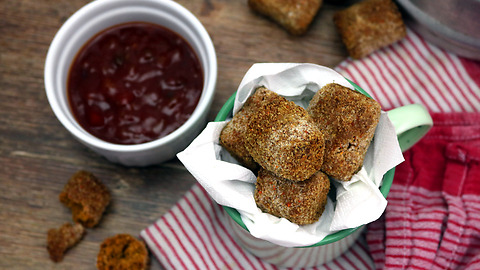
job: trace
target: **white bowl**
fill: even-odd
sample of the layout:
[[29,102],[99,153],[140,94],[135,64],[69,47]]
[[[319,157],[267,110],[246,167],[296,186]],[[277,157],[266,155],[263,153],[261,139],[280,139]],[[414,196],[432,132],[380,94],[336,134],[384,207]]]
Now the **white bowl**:
[[480,26],[479,13],[480,15],[480,0],[443,0],[439,1],[419,0],[395,0],[403,13],[406,24],[427,40],[447,50],[464,57],[480,60],[480,31],[478,30]]
[[[51,107],[57,117],[69,132],[82,143],[96,152],[104,156],[110,161],[128,166],[143,166],[157,164],[173,158],[176,154],[184,149],[200,132],[205,126],[207,114],[213,99],[217,76],[217,60],[213,44],[206,30],[194,15],[176,2],[169,0],[96,0],[86,5],[70,17],[59,30],[52,42],[47,55],[44,74],[46,93]],[[202,94],[198,104],[191,116],[183,125],[169,135],[147,143],[132,145],[123,145],[106,142],[90,134],[79,125],[72,114],[67,98],[66,89],[68,73],[72,62],[78,51],[91,37],[105,29],[118,24],[136,21],[148,22],[164,26],[181,35],[193,48],[200,60],[204,74],[204,84]]]

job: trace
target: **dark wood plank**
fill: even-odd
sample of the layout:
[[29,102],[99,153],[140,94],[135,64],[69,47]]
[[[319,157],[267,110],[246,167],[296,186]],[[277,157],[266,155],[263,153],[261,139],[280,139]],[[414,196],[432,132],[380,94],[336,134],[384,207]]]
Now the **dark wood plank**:
[[[111,163],[86,148],[74,139],[63,127],[50,109],[44,90],[43,69],[48,48],[55,34],[68,17],[90,1],[84,0],[0,0],[0,100],[0,269],[95,269],[95,260],[99,245],[105,238],[118,233],[129,233],[135,236],[169,210],[196,181],[177,159],[160,165],[143,168],[129,168]],[[306,62],[335,67],[346,57],[346,52],[332,21],[333,13],[343,7],[325,3],[305,36],[294,38],[273,22],[250,11],[245,1],[218,0],[192,1],[183,0],[177,1],[193,12],[205,26],[212,38],[217,52],[219,70],[216,95],[208,117],[212,121],[222,105],[236,89],[246,71],[256,62]],[[50,261],[46,249],[46,233],[49,228],[59,227],[62,223],[71,221],[71,212],[58,201],[58,195],[71,175],[81,169],[91,171],[105,183],[112,192],[113,198],[99,226],[89,230],[83,241],[67,253],[63,262],[56,264]],[[163,269],[154,259],[151,269]]]

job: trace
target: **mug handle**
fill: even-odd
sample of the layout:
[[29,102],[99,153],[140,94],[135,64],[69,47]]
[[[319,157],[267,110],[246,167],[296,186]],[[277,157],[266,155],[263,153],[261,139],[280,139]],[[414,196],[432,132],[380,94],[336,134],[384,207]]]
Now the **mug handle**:
[[400,107],[387,111],[389,118],[395,127],[400,147],[403,152],[409,149],[415,144],[431,129],[433,125],[433,121],[430,115],[424,106],[420,104],[411,104],[404,106]]

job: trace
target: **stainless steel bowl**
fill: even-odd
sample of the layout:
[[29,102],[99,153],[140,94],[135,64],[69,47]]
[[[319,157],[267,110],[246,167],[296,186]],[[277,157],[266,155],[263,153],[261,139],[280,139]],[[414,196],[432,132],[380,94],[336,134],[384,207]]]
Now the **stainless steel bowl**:
[[407,26],[414,30],[430,42],[436,45],[461,56],[480,60],[480,0],[439,0],[435,1],[429,0],[396,0],[397,3],[404,16]]

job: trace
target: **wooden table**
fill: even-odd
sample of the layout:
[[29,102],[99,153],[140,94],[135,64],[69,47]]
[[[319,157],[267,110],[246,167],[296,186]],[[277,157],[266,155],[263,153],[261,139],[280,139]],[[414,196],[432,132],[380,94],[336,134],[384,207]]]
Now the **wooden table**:
[[[95,260],[102,240],[119,233],[127,233],[138,236],[141,231],[168,211],[196,181],[177,159],[160,165],[143,168],[130,168],[113,164],[85,147],[73,138],[55,117],[45,95],[43,75],[45,58],[50,44],[55,34],[67,18],[90,1],[86,0],[0,0],[0,224],[0,269],[95,269]],[[236,89],[246,71],[256,62],[306,62],[319,64],[333,68],[346,58],[347,53],[332,22],[334,12],[348,5],[348,1],[341,6],[324,3],[306,35],[299,37],[292,36],[270,20],[252,13],[247,4],[247,0],[180,0],[179,2],[195,14],[204,25],[212,38],[218,57],[218,79],[215,98],[209,114],[209,121],[213,120],[222,105]],[[66,182],[74,172],[81,169],[91,171],[111,189],[113,199],[98,227],[88,230],[84,240],[68,252],[62,263],[53,263],[49,258],[46,248],[46,234],[48,229],[57,227],[66,222],[71,222],[71,211],[59,202],[58,196]],[[162,269],[158,262],[153,260],[151,269]]]

